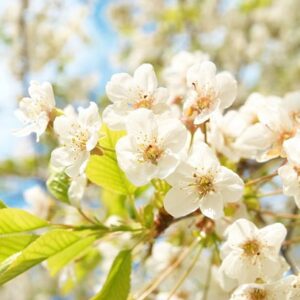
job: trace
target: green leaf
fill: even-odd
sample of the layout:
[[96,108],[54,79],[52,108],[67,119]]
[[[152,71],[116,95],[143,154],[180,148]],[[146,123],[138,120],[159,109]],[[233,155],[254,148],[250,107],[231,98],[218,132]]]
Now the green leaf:
[[45,260],[70,247],[80,240],[81,240],[81,236],[71,232],[62,230],[56,230],[45,233],[33,242],[18,255],[17,254],[13,260],[11,256],[0,264],[0,285],[5,283],[29,269]]
[[62,268],[70,262],[75,259],[80,255],[82,255],[85,250],[90,246],[91,246],[96,239],[96,237],[94,236],[91,236],[81,239],[62,251],[53,256],[48,259],[47,264],[48,267],[52,276],[56,275]]
[[29,231],[48,226],[47,222],[23,210],[14,208],[4,208],[0,210],[0,234],[7,234],[23,232]]
[[72,289],[80,283],[85,284],[80,282],[83,282],[86,278],[88,281],[88,276],[95,267],[97,266],[101,259],[101,256],[98,250],[94,248],[92,248],[88,250],[88,251],[85,255],[85,256],[80,258],[75,261],[74,272],[74,276],[68,276],[64,282],[62,282],[61,289],[61,293],[64,295],[68,294]]
[[130,250],[121,251],[115,259],[110,270],[107,278],[105,282],[101,291],[91,299],[94,300],[127,300],[129,294],[130,288],[131,263],[132,259]]
[[110,131],[104,124],[100,132],[105,136],[99,140],[100,146],[104,147],[104,155],[101,156],[97,155],[92,155],[88,164],[86,171],[87,176],[90,181],[110,191],[123,195],[133,194],[136,188],[135,186],[131,184],[124,173],[119,167],[117,161],[116,155],[114,152],[105,150],[105,149],[115,149],[115,146],[120,137],[124,135],[124,131]]
[[70,204],[70,202],[68,196],[68,191],[70,184],[70,178],[63,172],[59,172],[61,173],[53,173],[47,181],[47,187],[50,193],[58,200],[64,203]]
[[31,234],[24,233],[26,234],[19,234],[7,236],[0,236],[0,262],[4,261],[6,259],[12,255],[18,252],[19,252],[25,248],[34,241],[39,236]]

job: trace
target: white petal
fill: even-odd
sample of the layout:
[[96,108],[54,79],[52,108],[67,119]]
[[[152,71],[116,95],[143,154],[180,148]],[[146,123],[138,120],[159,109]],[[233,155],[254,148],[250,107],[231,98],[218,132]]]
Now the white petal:
[[184,190],[175,188],[171,188],[166,195],[164,201],[164,207],[169,214],[176,218],[184,216],[196,210],[199,206],[198,195],[194,193],[188,193]]
[[209,218],[213,219],[217,219],[221,218],[224,214],[223,210],[224,206],[222,196],[220,193],[212,193],[203,197],[200,202],[200,208],[202,213]]
[[193,83],[198,83],[201,85],[205,85],[205,84],[213,82],[215,78],[216,71],[216,67],[213,62],[207,61],[203,61],[205,62],[195,64],[187,70],[187,81],[188,85],[192,86]]
[[175,153],[177,153],[183,149],[186,143],[188,136],[188,132],[184,125],[183,126],[182,122],[176,119],[167,119],[163,117],[158,121],[159,133],[159,137],[162,141],[162,147],[165,149],[169,149]]
[[52,164],[54,168],[63,168],[69,165],[70,161],[69,160],[69,153],[65,147],[61,147],[54,149],[51,154],[51,164]]
[[264,227],[260,229],[258,235],[260,238],[262,240],[268,245],[274,248],[274,253],[278,253],[287,233],[287,231],[283,224],[279,223],[275,223]]
[[126,121],[127,111],[125,113],[124,110],[118,110],[118,108],[116,105],[112,104],[113,105],[108,105],[104,110],[102,115],[103,121],[110,129],[115,130],[124,130]]
[[78,110],[78,117],[80,124],[81,124],[88,127],[89,126],[96,128],[100,129],[99,128],[101,124],[98,108],[95,102],[90,102],[90,105],[86,108],[79,107]]
[[155,116],[152,111],[142,108],[132,112],[128,115],[128,119],[126,125],[127,132],[138,140],[140,140],[138,142],[142,144],[143,143],[148,140],[154,137],[157,137],[157,130],[158,130]]
[[258,231],[257,227],[251,222],[245,219],[239,219],[236,221],[227,228],[224,235],[228,236],[228,242],[231,243],[238,245],[239,244],[250,238],[251,238],[255,237]]
[[129,90],[131,89],[133,85],[133,81],[131,76],[129,74],[125,73],[120,73],[112,76],[111,80],[107,83],[106,88],[106,93],[109,99],[113,102],[120,102],[124,101],[126,102],[130,98],[130,94]]
[[218,95],[221,101],[220,106],[221,109],[224,109],[230,106],[231,106],[235,99],[237,94],[237,82],[229,72],[222,72],[216,75],[216,82],[218,93]]
[[153,93],[157,87],[157,79],[152,65],[148,64],[144,64],[135,70],[134,75],[133,77],[136,84],[141,90],[146,92]]
[[300,165],[300,134],[299,134],[294,137],[285,141],[284,144],[284,149],[286,153],[287,157],[289,161],[296,165]]
[[156,176],[161,179],[164,179],[172,173],[174,172],[174,171],[177,167],[179,163],[179,159],[173,155],[165,155],[159,159],[157,167],[158,168]]
[[80,201],[82,198],[84,194],[87,183],[87,180],[85,175],[81,176],[79,176],[73,179],[68,190],[68,196],[72,205],[79,207],[80,205]]
[[65,168],[65,173],[69,176],[73,178],[83,174],[86,168],[90,153],[86,151],[84,151],[79,154],[77,154],[76,160],[71,163],[73,164],[68,165],[66,169]]
[[217,176],[215,179],[215,184],[217,192],[218,191],[222,194],[224,203],[231,202],[239,201],[243,193],[244,184],[241,178],[235,173],[229,169],[222,166],[221,166],[218,171]]

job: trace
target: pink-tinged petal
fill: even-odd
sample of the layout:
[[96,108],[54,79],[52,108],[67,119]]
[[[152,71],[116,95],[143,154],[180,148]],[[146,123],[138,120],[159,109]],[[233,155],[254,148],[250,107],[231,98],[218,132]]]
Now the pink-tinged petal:
[[106,93],[108,97],[113,103],[117,102],[128,101],[130,97],[130,90],[132,89],[133,85],[133,80],[131,76],[129,74],[125,73],[120,73],[112,76],[111,80],[107,83],[106,88]]
[[135,70],[133,78],[135,83],[142,91],[147,92],[152,94],[156,89],[158,84],[156,76],[152,65],[148,64],[143,64]]
[[216,77],[216,83],[218,92],[218,96],[221,100],[220,104],[220,108],[223,109],[227,108],[227,107],[231,106],[235,99],[237,94],[237,83],[233,76],[228,72],[220,72]]
[[200,202],[200,208],[203,215],[214,220],[219,219],[224,216],[224,214],[223,210],[224,206],[222,198],[222,195],[218,193],[212,193],[203,197]]
[[199,208],[199,206],[198,195],[194,193],[189,193],[185,190],[174,187],[169,190],[165,197],[164,202],[164,207],[169,214],[176,218],[181,217],[193,212],[194,211]]

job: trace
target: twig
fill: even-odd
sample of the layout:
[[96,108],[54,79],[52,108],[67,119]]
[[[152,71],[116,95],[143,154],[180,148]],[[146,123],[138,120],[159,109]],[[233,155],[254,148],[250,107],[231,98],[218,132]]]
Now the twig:
[[276,190],[262,194],[258,194],[257,197],[260,198],[268,197],[276,195],[281,195],[282,193],[282,189],[277,189],[279,190]]
[[213,261],[213,252],[211,255],[210,265],[207,276],[205,285],[204,292],[202,298],[202,300],[206,300],[208,296],[209,286],[210,286],[211,274],[212,267]]
[[77,207],[77,210],[82,217],[87,221],[90,223],[95,224],[97,224],[97,222],[96,222],[86,215],[81,208]]
[[137,299],[135,300],[143,300],[147,297],[159,286],[161,282],[173,272],[189,254],[192,250],[197,244],[199,240],[194,240],[194,241],[190,246],[190,247],[183,249],[183,250],[176,260],[170,265],[157,277],[147,285],[146,286],[135,298]]
[[198,251],[195,256],[188,268],[182,275],[178,280],[175,285],[173,289],[171,291],[167,299],[167,300],[171,300],[172,297],[181,286],[189,275],[195,266],[201,253],[203,248],[201,247],[199,247]]
[[264,176],[251,180],[250,180],[244,184],[246,185],[244,186],[249,186],[255,184],[264,183],[262,182],[268,181],[274,177],[278,175],[277,171],[274,172],[268,175]]

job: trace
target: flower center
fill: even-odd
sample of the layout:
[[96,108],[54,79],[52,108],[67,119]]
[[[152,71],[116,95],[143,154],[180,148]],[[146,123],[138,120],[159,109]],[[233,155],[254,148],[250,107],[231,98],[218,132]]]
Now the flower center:
[[292,137],[296,134],[296,129],[295,129],[288,131],[284,131],[279,134],[277,140],[272,147],[268,152],[268,155],[273,156],[285,156],[283,149],[283,145],[284,141]]
[[86,145],[88,141],[89,136],[88,135],[87,131],[81,130],[75,133],[71,140],[72,141],[72,145],[75,152],[84,151],[86,150]]
[[154,142],[153,144],[149,144],[148,146],[144,148],[142,155],[143,159],[143,161],[147,161],[153,163],[151,164],[157,165],[158,161],[161,157],[164,151],[156,144]]
[[193,176],[195,179],[195,186],[197,191],[201,197],[202,197],[208,194],[209,192],[214,191],[213,176],[211,175],[205,175],[199,176],[195,174]]
[[148,95],[143,95],[140,99],[133,104],[133,108],[135,109],[142,108],[151,109],[153,105],[154,100],[152,96]]
[[193,86],[196,92],[197,92],[197,96],[194,102],[185,112],[188,117],[194,117],[199,114],[206,110],[211,109],[209,108],[213,105],[217,95],[215,91],[212,87],[207,87],[201,88],[196,85],[196,83],[193,83]]
[[300,111],[296,111],[298,112],[293,112],[291,115],[292,118],[296,123],[300,123]]
[[254,288],[250,291],[249,296],[249,300],[262,300],[266,299],[267,295],[267,292],[265,290],[258,288]]
[[244,252],[244,255],[249,256],[253,256],[260,255],[260,247],[261,249],[260,243],[256,240],[248,240],[250,241],[246,241],[244,244],[240,245]]

